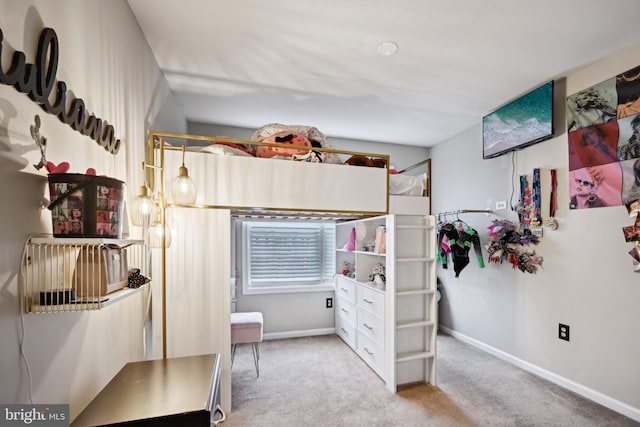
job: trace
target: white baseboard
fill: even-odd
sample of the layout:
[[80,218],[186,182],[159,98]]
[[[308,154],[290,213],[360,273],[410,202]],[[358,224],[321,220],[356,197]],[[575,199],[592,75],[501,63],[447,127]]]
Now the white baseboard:
[[311,336],[328,335],[336,333],[335,328],[327,328],[323,329],[303,330],[285,332],[263,333],[263,340],[270,340],[291,338],[295,338]]
[[532,373],[595,402],[612,410],[628,417],[636,421],[640,421],[640,409],[636,408],[612,398],[597,391],[546,370],[486,344],[476,340],[470,337],[440,325],[439,329],[451,336],[495,356],[516,366],[524,370]]

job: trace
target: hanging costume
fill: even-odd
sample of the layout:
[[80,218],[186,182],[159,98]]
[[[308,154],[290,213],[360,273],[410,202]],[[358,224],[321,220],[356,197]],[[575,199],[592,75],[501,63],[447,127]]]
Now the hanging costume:
[[438,236],[438,245],[439,251],[438,258],[441,262],[444,269],[448,268],[447,263],[447,253],[450,251],[454,267],[455,277],[459,277],[460,272],[470,263],[469,250],[473,247],[479,267],[484,269],[484,263],[481,248],[481,243],[477,232],[472,228],[460,221],[455,223],[445,223],[440,226]]

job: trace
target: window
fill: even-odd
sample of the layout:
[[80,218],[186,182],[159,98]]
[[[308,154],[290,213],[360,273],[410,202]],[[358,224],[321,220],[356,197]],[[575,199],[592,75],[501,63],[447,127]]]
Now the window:
[[290,222],[246,222],[242,224],[243,260],[243,294],[290,292],[323,291],[333,289],[333,276],[335,272],[335,224]]

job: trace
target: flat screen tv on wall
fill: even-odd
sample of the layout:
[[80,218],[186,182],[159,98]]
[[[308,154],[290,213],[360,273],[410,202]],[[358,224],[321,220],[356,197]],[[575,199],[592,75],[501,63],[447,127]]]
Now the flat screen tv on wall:
[[553,137],[554,133],[553,112],[554,88],[554,82],[550,81],[491,113],[483,117],[483,159],[496,157],[507,153]]

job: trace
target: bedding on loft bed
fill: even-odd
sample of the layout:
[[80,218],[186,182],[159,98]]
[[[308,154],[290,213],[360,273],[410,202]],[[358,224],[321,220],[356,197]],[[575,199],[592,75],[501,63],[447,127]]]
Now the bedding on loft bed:
[[[424,196],[426,189],[426,173],[418,176],[409,175],[395,174],[389,174],[389,193],[392,195],[418,196]],[[256,157],[247,149],[236,144],[227,142],[218,142],[205,146],[190,148],[189,151],[231,156],[252,157]],[[296,160],[300,161],[304,154],[296,157],[279,156],[271,158],[281,160]],[[332,162],[336,164],[346,164],[343,162]]]
[[[384,155],[337,150],[327,144],[311,147],[289,143],[262,141],[247,141],[224,137],[215,137],[151,132],[150,143],[154,153],[152,163],[159,161],[166,180],[164,193],[170,195],[170,183],[183,161],[198,189],[197,206],[227,208],[236,211],[252,211],[319,212],[330,213],[336,216],[366,216],[390,213],[390,207],[398,204],[395,195],[399,194],[412,199],[423,199],[409,202],[428,214],[427,197],[414,197],[424,195],[426,174],[422,176],[391,174],[387,168],[389,157]],[[265,148],[279,149],[276,156],[257,156],[256,152],[263,152]],[[375,161],[375,165],[361,165],[356,162],[348,162],[354,159]],[[312,151],[315,156],[322,157],[322,161],[307,160]]]

